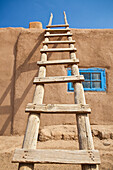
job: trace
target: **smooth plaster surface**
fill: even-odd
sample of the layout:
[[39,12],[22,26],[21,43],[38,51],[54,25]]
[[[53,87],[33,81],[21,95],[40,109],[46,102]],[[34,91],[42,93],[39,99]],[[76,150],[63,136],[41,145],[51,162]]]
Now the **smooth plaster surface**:
[[[8,135],[13,134],[24,134],[27,122],[28,113],[24,112],[27,103],[32,102],[35,86],[33,83],[33,79],[37,74],[38,67],[36,63],[41,57],[40,50],[42,47],[42,42],[44,39],[44,30],[42,29],[30,28],[32,29],[17,28],[5,28],[0,30],[0,94],[0,101],[1,105],[0,112],[0,134]],[[85,92],[86,99],[87,103],[91,105],[92,112],[90,116],[90,120],[91,124],[100,125],[113,125],[113,87],[113,81],[112,77],[113,71],[113,30],[111,29],[106,30],[102,29],[98,30],[84,29],[70,29],[73,34],[73,38],[76,42],[75,46],[77,49],[77,57],[80,61],[79,68],[87,68],[94,67],[105,68],[106,72],[106,76],[107,88],[106,92]],[[67,84],[54,84],[52,85],[45,85],[45,90],[44,103],[74,103],[74,94],[71,92],[67,92]],[[75,124],[75,115],[41,115],[41,126],[47,125],[66,124]],[[63,66],[47,66],[47,76],[54,76],[67,75],[67,66],[61,65]],[[48,56],[48,60],[69,58],[69,53],[57,53],[51,54],[51,52]],[[49,49],[51,47],[61,47],[61,45],[49,45]],[[62,47],[68,47],[68,45],[62,45]],[[62,38],[57,38],[60,40]]]

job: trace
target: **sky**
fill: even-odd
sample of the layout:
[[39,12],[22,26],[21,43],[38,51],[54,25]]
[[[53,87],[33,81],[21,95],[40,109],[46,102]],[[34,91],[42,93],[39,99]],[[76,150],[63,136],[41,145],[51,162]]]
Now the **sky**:
[[42,22],[43,28],[46,28],[46,25],[48,25],[49,19],[51,12],[53,13],[53,20],[52,24],[64,24],[63,11],[65,11],[67,16],[67,18],[70,28],[92,28],[96,29],[111,28],[113,29],[113,0],[0,0],[0,27],[21,27],[28,28],[29,26],[29,22],[38,21],[38,22]]

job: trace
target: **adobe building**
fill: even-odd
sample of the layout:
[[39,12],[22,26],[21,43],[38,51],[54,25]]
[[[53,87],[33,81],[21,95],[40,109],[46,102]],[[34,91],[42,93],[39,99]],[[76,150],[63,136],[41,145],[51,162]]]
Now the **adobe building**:
[[[40,51],[44,37],[45,30],[42,28],[41,23],[31,23],[29,29],[19,28],[1,28],[0,31],[0,105],[1,103],[0,112],[0,135],[6,135],[17,134],[21,135],[24,134],[27,123],[28,113],[25,113],[26,104],[32,102],[35,86],[33,82],[34,77],[37,76],[38,67],[36,62],[39,61],[41,56]],[[85,78],[84,89],[85,87],[85,95],[87,103],[91,105],[92,112],[90,116],[90,121],[91,125],[113,125],[113,77],[112,79],[113,71],[113,29],[71,29],[73,35],[72,39],[76,41],[75,46],[77,49],[77,57],[80,61],[79,66],[81,74],[84,74]],[[53,84],[45,85],[45,90],[44,103],[49,104],[49,103],[56,104],[60,103],[64,104],[69,103],[74,103],[74,96],[72,84],[68,84]],[[49,125],[72,125],[76,123],[75,119],[75,115],[54,115],[48,114],[50,115],[41,115],[41,127]],[[60,65],[58,66],[47,66],[47,76],[57,76],[70,75],[70,66],[66,65]],[[66,53],[55,53],[48,55],[48,60],[66,59],[69,55]],[[54,47],[60,47],[61,45],[54,45]],[[63,44],[62,47],[67,47]],[[57,39],[61,41],[61,38]],[[49,47],[53,47],[51,44]]]

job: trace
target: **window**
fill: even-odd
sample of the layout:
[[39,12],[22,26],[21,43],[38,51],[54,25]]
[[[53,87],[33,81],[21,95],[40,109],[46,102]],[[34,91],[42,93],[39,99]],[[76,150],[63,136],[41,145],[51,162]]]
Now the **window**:
[[[86,69],[79,69],[80,75],[83,75],[85,80],[83,83],[84,90],[87,91],[106,91],[106,80],[105,69],[97,68],[90,68]],[[73,84],[74,83],[68,83],[68,91],[74,91]],[[71,76],[71,69],[68,69],[68,76]]]

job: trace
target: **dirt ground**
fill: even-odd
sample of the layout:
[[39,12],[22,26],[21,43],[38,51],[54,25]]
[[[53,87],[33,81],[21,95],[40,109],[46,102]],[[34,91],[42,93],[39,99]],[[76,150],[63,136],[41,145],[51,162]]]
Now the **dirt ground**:
[[[21,148],[21,147],[23,140],[23,136],[0,136],[0,170],[13,170],[11,169],[17,170],[18,168],[18,164],[12,163],[11,163],[14,151],[17,148]],[[100,169],[103,170],[113,170],[113,141],[112,139],[108,139],[100,140],[99,138],[95,137],[94,136],[94,141],[95,149],[97,149],[100,151],[101,161]],[[78,149],[78,144],[77,140],[47,140],[49,141],[42,142],[38,142],[38,144],[37,148],[43,148],[47,149],[51,148],[62,149]],[[35,166],[35,170],[59,170],[59,168],[62,170],[79,170],[81,169],[79,165],[73,165],[65,164],[67,165],[61,164],[38,164],[36,165]]]

